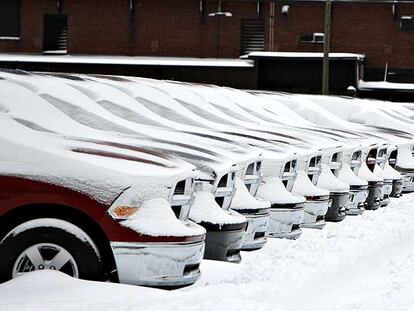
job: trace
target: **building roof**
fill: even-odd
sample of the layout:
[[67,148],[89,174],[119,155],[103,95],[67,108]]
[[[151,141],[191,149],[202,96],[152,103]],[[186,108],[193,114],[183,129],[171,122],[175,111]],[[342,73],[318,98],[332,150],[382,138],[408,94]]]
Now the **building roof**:
[[[241,59],[257,59],[261,58],[276,59],[284,59],[288,58],[297,59],[314,59],[323,58],[323,53],[317,52],[252,52],[248,54],[241,57]],[[346,53],[329,53],[329,59],[342,59],[363,60],[366,56],[362,54]]]
[[245,59],[231,59],[199,58],[173,57],[153,57],[131,56],[81,55],[46,55],[38,54],[0,53],[0,62],[11,62],[56,63],[85,64],[96,64],[127,65],[176,66],[212,67],[254,67],[253,60]]

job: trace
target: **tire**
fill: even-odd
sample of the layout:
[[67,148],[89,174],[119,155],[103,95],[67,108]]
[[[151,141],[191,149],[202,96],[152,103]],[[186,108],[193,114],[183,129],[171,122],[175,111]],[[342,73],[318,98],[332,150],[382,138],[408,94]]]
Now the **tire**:
[[58,270],[71,276],[89,280],[103,280],[103,267],[101,257],[97,248],[92,240],[86,233],[76,226],[68,222],[59,219],[47,218],[42,218],[29,221],[18,226],[11,231],[6,236],[0,243],[0,282],[5,282],[23,273],[32,271],[45,269]]

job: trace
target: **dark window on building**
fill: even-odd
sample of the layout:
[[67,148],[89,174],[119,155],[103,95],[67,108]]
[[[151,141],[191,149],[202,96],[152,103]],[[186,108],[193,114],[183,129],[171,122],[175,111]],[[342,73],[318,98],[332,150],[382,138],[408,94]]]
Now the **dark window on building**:
[[304,34],[301,34],[299,38],[299,41],[302,43],[324,43],[324,34],[322,33],[308,33]]
[[264,49],[265,38],[264,33],[265,28],[264,24],[264,20],[260,18],[253,19],[241,19],[241,55],[247,54],[251,52],[258,51],[263,51]]
[[414,31],[414,17],[412,16],[401,16],[400,23],[400,30],[404,32],[410,32]]
[[0,0],[0,37],[20,37],[20,0]]
[[67,52],[67,38],[68,34],[67,19],[67,15],[61,14],[44,14],[44,26],[43,49],[44,53],[56,53],[61,54]]

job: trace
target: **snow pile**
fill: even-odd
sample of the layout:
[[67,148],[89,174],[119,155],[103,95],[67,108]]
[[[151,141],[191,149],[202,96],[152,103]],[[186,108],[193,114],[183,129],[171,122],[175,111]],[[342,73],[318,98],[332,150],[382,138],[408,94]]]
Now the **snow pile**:
[[285,187],[281,179],[273,177],[264,181],[262,185],[259,187],[258,191],[257,196],[269,202],[273,205],[274,204],[296,204],[305,202],[305,198],[299,195],[294,194],[288,191]]
[[165,199],[157,198],[155,199],[147,200],[139,207],[136,213],[127,220],[119,222],[120,224],[142,234],[152,236],[189,236],[202,235],[206,233],[205,229],[200,226],[197,226],[177,219],[169,203]]
[[359,177],[369,182],[370,181],[377,182],[382,181],[384,180],[380,177],[371,172],[365,162],[363,162],[359,171],[358,176]]
[[401,179],[401,175],[397,172],[389,169],[386,171],[376,164],[374,168],[374,174],[385,180],[396,179]]
[[259,251],[243,253],[243,260],[240,265],[204,260],[201,266],[203,275],[197,284],[187,288],[171,291],[124,285],[75,280],[55,271],[34,272],[0,285],[0,310],[27,311],[53,310],[58,311],[114,311],[147,310],[162,311],[167,310],[188,311],[207,310],[226,311],[230,310],[251,311],[287,311],[291,310],[306,311],[318,311],[322,310],[343,311],[353,310],[370,311],[388,310],[409,311],[414,309],[414,212],[412,208],[413,194],[408,194],[397,200],[392,198],[390,206],[374,211],[368,211],[357,217],[350,217],[339,223],[327,223],[324,230],[308,230],[297,240],[269,239],[267,245]]
[[317,186],[323,188],[332,192],[345,192],[349,190],[349,185],[339,180],[332,172],[327,164],[322,164],[321,167],[322,167],[322,171],[319,177],[318,181]]
[[384,172],[394,180],[402,179],[402,178],[401,174],[389,165],[388,160],[385,164],[384,168]]
[[325,196],[329,195],[329,191],[327,190],[316,187],[311,181],[304,170],[299,170],[301,171],[297,171],[297,175],[291,192],[301,195],[305,197],[310,196]]
[[256,198],[251,195],[243,181],[238,177],[236,177],[236,191],[231,204],[230,208],[234,210],[258,209],[261,209],[270,207],[270,201],[264,198]]
[[246,218],[238,213],[233,211],[226,211],[221,208],[216,202],[213,194],[209,192],[204,191],[200,191],[195,194],[195,198],[190,211],[189,218],[197,223],[204,222],[221,225],[228,224],[236,224],[245,222]]
[[352,186],[365,186],[367,185],[367,181],[363,180],[355,175],[355,174],[348,163],[343,163],[341,170],[339,171],[338,178],[339,180]]

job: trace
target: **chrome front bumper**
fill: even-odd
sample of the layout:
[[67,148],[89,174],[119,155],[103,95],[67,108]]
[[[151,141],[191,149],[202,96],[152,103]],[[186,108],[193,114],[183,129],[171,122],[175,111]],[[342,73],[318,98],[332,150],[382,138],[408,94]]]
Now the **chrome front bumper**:
[[348,207],[346,213],[348,215],[362,215],[365,210],[365,201],[367,200],[368,196],[368,186],[363,187],[365,188],[357,187],[360,189],[355,189],[354,190],[352,186],[351,187],[349,195],[349,200]]
[[241,214],[246,217],[247,225],[243,238],[242,250],[254,250],[262,248],[267,242],[266,237],[266,233],[269,223],[270,208],[258,210],[256,212],[250,211],[236,210]]
[[330,206],[326,215],[326,220],[329,221],[335,222],[342,221],[346,216],[346,211],[348,207],[349,201],[349,192],[331,192],[330,195],[332,202],[331,206]]
[[382,181],[380,182],[368,182],[368,197],[366,201],[365,208],[369,210],[375,210],[379,208],[381,204],[381,200],[383,183]]
[[387,206],[390,202],[390,196],[392,192],[393,184],[393,180],[391,179],[387,180],[384,180],[384,182],[381,193],[381,207]]
[[204,241],[196,241],[198,242],[178,243],[140,243],[118,242],[111,242],[111,247],[114,255],[119,281],[125,284],[164,287],[173,286],[184,286],[193,284],[200,276],[200,271],[199,266],[204,254]]
[[403,179],[396,179],[398,180],[393,180],[393,186],[392,191],[390,195],[392,197],[398,198],[401,197],[403,189],[404,183]]
[[332,201],[327,196],[327,199],[318,201],[307,200],[304,204],[304,213],[303,220],[301,226],[303,228],[320,229],[324,228],[326,223],[325,220],[325,216]]
[[304,203],[298,204],[274,204],[270,209],[270,221],[266,235],[267,237],[278,238],[296,239],[302,234],[301,225],[303,221],[304,213]]
[[199,223],[207,230],[205,245],[204,259],[224,261],[237,263],[241,262],[240,250],[242,246],[244,234],[246,227],[246,223],[238,224],[229,224],[221,225],[205,223]]
[[405,193],[414,192],[414,173],[401,173],[403,177],[403,191],[401,192]]

